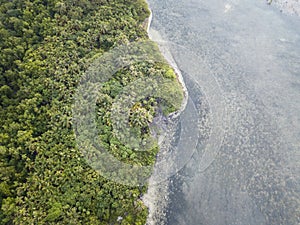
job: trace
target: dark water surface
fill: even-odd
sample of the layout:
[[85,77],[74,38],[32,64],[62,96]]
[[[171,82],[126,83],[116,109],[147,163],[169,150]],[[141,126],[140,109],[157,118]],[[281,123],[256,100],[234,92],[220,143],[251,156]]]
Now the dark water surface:
[[[199,131],[208,140],[198,145],[193,157],[179,173],[172,177],[170,200],[167,212],[166,223],[172,225],[236,225],[234,224],[247,225],[273,224],[296,225],[300,224],[300,54],[300,17],[283,14],[277,9],[267,5],[263,0],[226,1],[216,0],[150,0],[149,4],[153,12],[152,28],[149,32],[160,45],[167,46],[182,73],[192,100],[202,110],[197,96],[204,96],[207,107],[206,125]],[[155,36],[157,30],[161,36]],[[191,134],[198,131],[190,130]]]

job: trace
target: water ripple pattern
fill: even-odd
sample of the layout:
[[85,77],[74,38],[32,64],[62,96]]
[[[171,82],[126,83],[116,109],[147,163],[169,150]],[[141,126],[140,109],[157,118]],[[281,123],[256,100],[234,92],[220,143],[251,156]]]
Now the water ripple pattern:
[[191,161],[177,174],[170,181],[169,205],[166,210],[166,224],[194,225],[203,224],[207,225],[284,224],[291,225],[300,224],[300,158],[299,154],[300,144],[300,66],[300,22],[299,17],[284,14],[264,1],[228,1],[214,0],[210,1],[194,0],[181,1],[165,0],[150,0],[150,6],[153,12],[153,20],[150,32],[152,39],[165,46],[175,60],[185,79],[190,96],[196,103],[200,92],[204,97],[208,121],[202,133],[208,132],[207,140],[211,139],[212,145],[199,145]]

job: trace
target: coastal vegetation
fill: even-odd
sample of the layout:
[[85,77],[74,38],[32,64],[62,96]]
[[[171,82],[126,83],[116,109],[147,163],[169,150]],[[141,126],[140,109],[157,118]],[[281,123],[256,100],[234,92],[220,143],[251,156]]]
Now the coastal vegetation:
[[[148,212],[140,197],[148,190],[146,185],[135,187],[119,184],[102,176],[87,163],[80,149],[76,144],[72,121],[72,106],[74,93],[81,77],[95,58],[120,45],[147,39],[147,33],[142,24],[149,15],[146,3],[142,0],[10,0],[0,0],[0,156],[0,224],[71,224],[102,224],[145,224]],[[141,77],[161,76],[171,80],[170,92],[177,93],[179,104],[182,100],[183,95],[173,70],[167,65],[163,63],[140,62],[122,69],[103,85],[97,105],[97,125],[101,142],[114,157],[128,164],[153,165],[158,148],[155,143],[149,151],[140,152],[126,146],[113,135],[110,111],[112,103],[125,86]],[[146,96],[140,101],[135,103],[130,112],[129,124],[137,130],[137,135],[144,137],[151,135],[149,126],[161,106],[165,115],[178,109],[161,99]],[[157,47],[152,51],[158,51]]]

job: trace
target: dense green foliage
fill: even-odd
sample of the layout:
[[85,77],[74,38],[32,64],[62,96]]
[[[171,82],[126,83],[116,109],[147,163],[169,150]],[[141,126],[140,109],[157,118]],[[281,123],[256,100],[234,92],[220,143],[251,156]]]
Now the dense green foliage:
[[[147,211],[140,198],[147,187],[133,187],[117,184],[102,177],[87,165],[81,152],[76,146],[74,133],[72,129],[72,96],[81,76],[94,57],[118,45],[147,38],[147,35],[141,24],[150,15],[143,0],[63,0],[0,0],[0,125],[0,224],[145,224]],[[102,140],[107,143],[107,148],[117,157],[133,162],[153,164],[157,150],[155,145],[152,152],[141,155],[135,154],[112,138],[108,115],[109,105],[104,107],[103,103],[115,97],[117,87],[121,88],[127,84],[120,82],[126,77],[134,81],[132,69],[138,74],[144,74],[152,68],[165,75],[170,76],[170,69],[161,65],[140,64],[133,68],[126,68],[118,73],[111,81],[107,82],[108,91],[102,93],[106,97],[99,100],[99,128]],[[146,127],[154,116],[157,99],[145,99],[145,101],[137,104],[133,110],[131,122],[133,126],[140,126],[144,135],[150,134]],[[117,222],[119,216],[124,219]],[[170,77],[176,83],[176,78]]]
[[[98,126],[101,140],[106,143],[110,143],[108,151],[118,159],[127,163],[147,166],[154,164],[156,155],[158,150],[158,147],[156,142],[149,146],[145,144],[145,148],[148,151],[138,151],[143,147],[143,143],[136,143],[136,151],[118,139],[117,135],[112,135],[113,126],[112,125],[111,113],[112,105],[116,96],[123,93],[122,92],[127,85],[132,83],[140,89],[146,88],[135,83],[136,79],[149,77],[154,78],[161,77],[166,78],[171,80],[170,85],[162,90],[161,91],[169,94],[163,94],[164,98],[167,95],[176,97],[178,105],[176,106],[172,105],[163,98],[156,96],[148,96],[146,93],[145,96],[138,96],[142,99],[128,108],[129,114],[129,125],[131,126],[135,139],[147,142],[151,136],[151,134],[149,126],[156,115],[162,113],[160,114],[166,115],[178,109],[183,98],[180,86],[172,69],[168,65],[161,63],[157,63],[153,64],[144,62],[132,65],[128,68],[125,68],[116,73],[112,79],[104,84],[104,87],[101,91],[97,102],[98,108]],[[130,140],[130,146],[134,146],[134,140]],[[129,92],[134,92],[131,87]]]

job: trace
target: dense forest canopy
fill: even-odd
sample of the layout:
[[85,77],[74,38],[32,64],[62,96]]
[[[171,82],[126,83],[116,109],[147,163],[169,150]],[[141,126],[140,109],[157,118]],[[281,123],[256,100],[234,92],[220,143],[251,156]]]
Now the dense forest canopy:
[[[119,184],[104,178],[96,171],[89,166],[76,145],[72,124],[72,105],[74,92],[82,75],[96,57],[119,45],[147,39],[147,34],[142,24],[149,15],[146,3],[142,0],[6,0],[0,0],[0,159],[0,224],[144,224],[148,213],[140,198],[146,190],[147,186],[133,187]],[[139,153],[122,145],[113,135],[109,114],[112,100],[123,87],[140,76],[150,76],[154,72],[167,77],[174,82],[175,91],[179,91],[180,87],[173,72],[165,64],[138,63],[121,70],[109,81],[105,84],[97,104],[98,114],[97,124],[100,137],[106,147],[115,157],[126,162],[153,165],[158,148],[154,145],[151,151]],[[148,124],[155,115],[156,107],[160,100],[149,98],[135,104],[130,121],[131,125],[141,128],[140,135],[149,135]],[[177,110],[168,105],[165,113]]]

